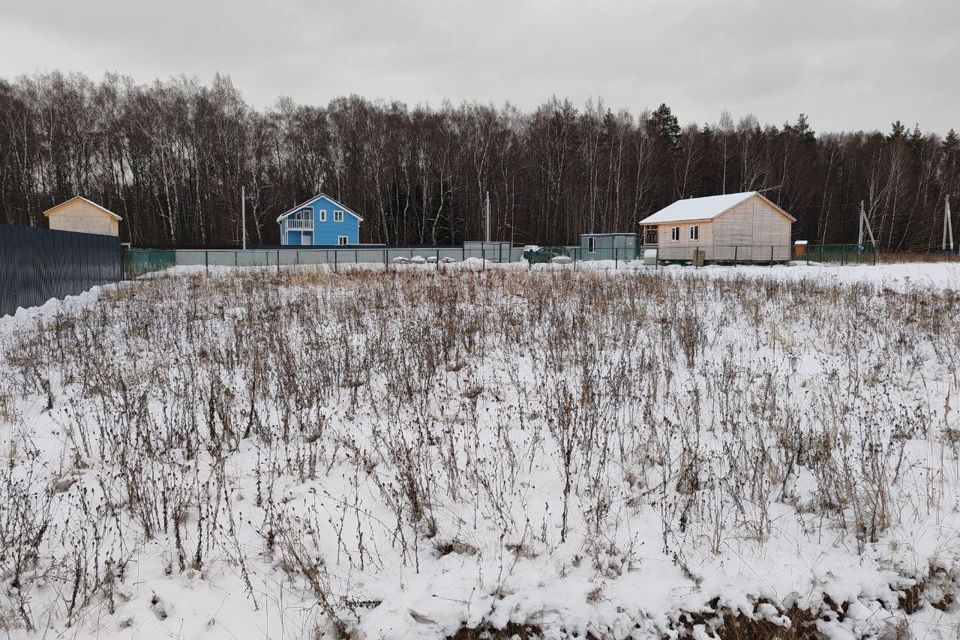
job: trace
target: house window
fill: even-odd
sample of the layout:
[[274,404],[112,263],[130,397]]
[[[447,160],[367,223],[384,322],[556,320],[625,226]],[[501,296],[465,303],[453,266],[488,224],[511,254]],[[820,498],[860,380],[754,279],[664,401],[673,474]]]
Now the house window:
[[674,241],[679,241],[680,237],[680,227],[678,226],[676,227],[672,227],[671,230],[671,240]]
[[348,243],[348,236],[346,236],[340,235],[342,236],[338,236],[338,240],[337,244],[340,245],[347,245]]
[[588,239],[588,252],[591,253],[595,253],[596,251],[596,238],[591,237],[589,238]]
[[338,223],[343,221],[343,211],[335,210],[333,212],[333,221]]
[[319,221],[322,222],[326,222],[327,220],[327,211],[325,210],[320,210],[319,213]]
[[690,240],[699,240],[699,225],[694,225],[690,227],[689,234]]

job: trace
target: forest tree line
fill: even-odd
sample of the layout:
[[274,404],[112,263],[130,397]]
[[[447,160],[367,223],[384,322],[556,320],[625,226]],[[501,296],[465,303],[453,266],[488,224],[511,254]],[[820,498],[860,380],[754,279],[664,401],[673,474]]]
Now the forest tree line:
[[945,198],[950,193],[960,208],[960,139],[952,129],[944,137],[894,122],[888,132],[816,133],[804,113],[784,125],[762,125],[751,115],[736,119],[724,111],[716,123],[683,125],[667,105],[635,115],[592,101],[581,107],[555,98],[528,113],[509,105],[499,107],[470,103],[433,108],[367,100],[356,96],[336,98],[325,107],[300,105],[284,97],[268,110],[251,107],[227,77],[218,76],[208,85],[184,78],[144,85],[114,74],[96,82],[82,75],[56,72],[0,81],[0,223],[41,226],[45,208],[80,194],[120,214],[123,239],[142,246],[236,245],[240,243],[240,189],[247,188],[247,236],[252,244],[278,243],[277,216],[322,190],[363,216],[360,241],[393,245],[450,244],[483,237],[483,205],[489,192],[495,239],[517,243],[570,244],[583,232],[639,231],[638,221],[676,199],[757,189],[798,218],[793,236],[815,243],[844,243],[856,240],[859,203],[863,201],[882,249],[923,250],[939,246]]

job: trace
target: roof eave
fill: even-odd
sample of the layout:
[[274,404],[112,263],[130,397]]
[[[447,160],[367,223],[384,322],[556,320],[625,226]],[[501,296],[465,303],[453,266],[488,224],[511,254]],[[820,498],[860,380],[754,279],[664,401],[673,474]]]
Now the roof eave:
[[322,197],[326,198],[338,206],[346,212],[355,217],[360,222],[364,222],[363,218],[341,203],[325,193],[321,192],[306,200],[280,215],[276,220],[277,223],[280,223],[282,219],[288,216],[312,202]]
[[760,197],[777,211],[786,217],[792,222],[796,222],[797,219],[774,202],[759,192],[756,192],[755,195]]
[[646,222],[644,219],[638,223],[643,226],[656,226],[666,224],[689,223],[712,222],[716,216],[708,218],[686,219],[674,219],[650,222]]
[[58,204],[48,209],[42,213],[43,217],[48,217],[57,210],[75,200],[81,200],[91,205],[107,214],[119,222],[123,220],[123,218],[117,214],[107,209],[101,205],[86,198],[81,196],[75,196],[65,201]]

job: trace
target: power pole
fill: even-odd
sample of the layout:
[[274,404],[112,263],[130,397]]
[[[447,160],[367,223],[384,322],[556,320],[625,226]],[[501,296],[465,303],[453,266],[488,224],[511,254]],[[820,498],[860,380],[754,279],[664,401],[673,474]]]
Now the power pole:
[[241,202],[242,224],[241,234],[242,236],[242,249],[246,251],[246,243],[245,202],[245,186],[241,186]]
[[858,249],[862,250],[863,246],[864,220],[863,201],[861,201],[860,205],[859,220],[858,239],[857,243],[858,245]]
[[952,255],[954,247],[949,195],[947,193],[945,203],[945,208],[943,234],[942,243],[942,250],[946,251],[949,243],[949,250]]
[[877,246],[875,240],[869,220],[866,215],[863,200],[860,203],[860,217],[858,245],[862,246],[863,242],[863,232],[865,226],[875,252],[877,250]]
[[490,202],[489,191],[486,191],[485,219],[485,241],[490,243],[491,239],[491,231],[490,208]]

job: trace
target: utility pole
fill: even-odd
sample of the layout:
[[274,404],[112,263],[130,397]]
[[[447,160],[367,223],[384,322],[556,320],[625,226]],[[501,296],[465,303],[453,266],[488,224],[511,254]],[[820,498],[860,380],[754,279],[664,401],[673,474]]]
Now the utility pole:
[[485,219],[485,241],[490,243],[491,239],[491,231],[490,208],[490,202],[489,191],[486,191]]
[[242,224],[241,234],[242,236],[242,249],[245,251],[247,247],[246,244],[246,226],[245,219],[246,221],[245,210],[245,186],[241,186],[241,202]]
[[942,244],[942,250],[946,252],[949,243],[949,252],[952,254],[954,250],[954,242],[953,237],[949,195],[947,193],[945,201],[945,207],[944,222]]
[[859,221],[858,240],[857,242],[859,250],[862,250],[863,246],[864,220],[863,200],[860,204]]
[[871,243],[875,252],[877,251],[877,247],[870,223],[865,212],[863,200],[860,201],[860,216],[859,229],[858,244],[862,249],[863,241],[863,233],[865,227]]

